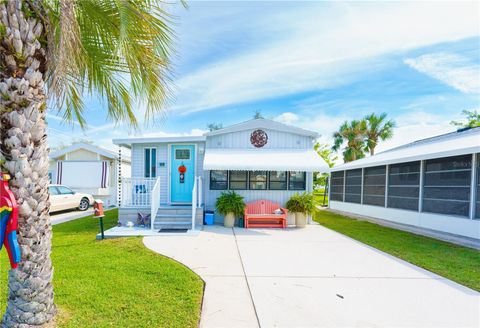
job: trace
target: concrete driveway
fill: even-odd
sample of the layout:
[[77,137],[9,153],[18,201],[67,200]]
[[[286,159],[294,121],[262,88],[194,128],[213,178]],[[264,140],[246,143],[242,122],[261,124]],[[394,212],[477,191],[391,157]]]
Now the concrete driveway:
[[70,221],[94,214],[94,210],[91,208],[85,211],[73,210],[69,210],[57,212],[54,212],[50,214],[50,218],[52,225],[54,225]]
[[311,225],[304,229],[227,229],[218,226],[208,227],[196,237],[180,236],[146,237],[143,242],[150,249],[184,263],[203,278],[206,284],[200,327],[480,327],[480,294],[472,290],[386,254],[318,225]]

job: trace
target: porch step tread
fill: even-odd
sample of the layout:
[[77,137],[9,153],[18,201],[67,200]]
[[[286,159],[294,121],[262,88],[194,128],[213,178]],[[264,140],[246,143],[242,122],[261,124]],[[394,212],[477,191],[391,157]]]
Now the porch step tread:
[[186,218],[191,217],[191,213],[189,214],[158,214],[157,213],[156,218]]

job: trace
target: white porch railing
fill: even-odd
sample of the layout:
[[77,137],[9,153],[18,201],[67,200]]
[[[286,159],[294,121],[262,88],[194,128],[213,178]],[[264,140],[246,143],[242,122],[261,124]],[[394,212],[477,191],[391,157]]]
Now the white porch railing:
[[194,185],[192,191],[192,230],[195,230],[195,226],[196,214],[197,208],[200,208],[202,205],[202,187],[203,189],[202,183],[202,179],[200,176],[196,176],[194,181]]
[[150,219],[151,227],[152,231],[154,228],[154,224],[157,213],[160,206],[160,179],[158,176],[157,178],[153,188],[151,192],[151,214]]
[[152,197],[152,191],[157,181],[157,178],[147,178],[136,177],[132,178],[122,178],[122,207],[148,207],[151,205]]

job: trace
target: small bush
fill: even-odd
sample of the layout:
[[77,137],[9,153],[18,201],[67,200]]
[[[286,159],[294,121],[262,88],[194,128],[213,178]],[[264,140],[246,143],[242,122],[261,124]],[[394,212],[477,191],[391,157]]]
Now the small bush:
[[242,216],[244,212],[245,206],[244,200],[243,196],[238,194],[233,191],[224,192],[217,198],[215,206],[218,213],[222,215],[226,215],[228,213],[234,213],[235,216],[238,217]]
[[295,212],[309,214],[313,213],[315,209],[314,196],[310,193],[305,192],[301,194],[296,193],[288,200],[286,204],[286,208],[291,212]]

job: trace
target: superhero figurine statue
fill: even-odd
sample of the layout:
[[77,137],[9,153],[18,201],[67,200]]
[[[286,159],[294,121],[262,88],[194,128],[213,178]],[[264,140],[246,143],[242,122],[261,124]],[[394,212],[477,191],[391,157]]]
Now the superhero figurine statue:
[[7,174],[0,174],[0,247],[0,251],[4,244],[10,260],[11,268],[16,269],[21,258],[19,245],[17,239],[18,214],[18,210],[15,198],[8,186],[8,181],[11,177]]

